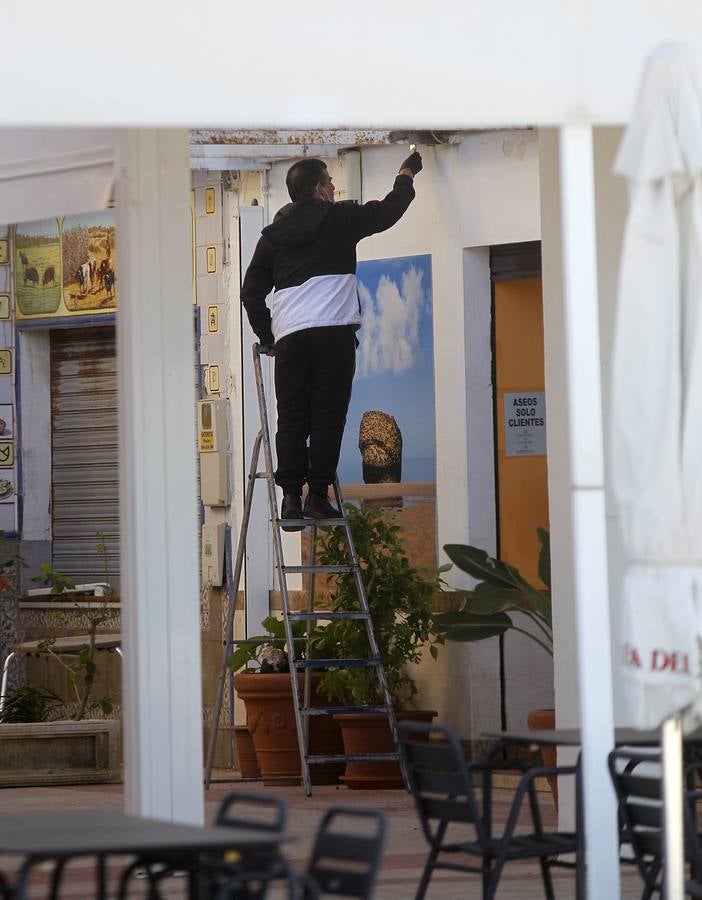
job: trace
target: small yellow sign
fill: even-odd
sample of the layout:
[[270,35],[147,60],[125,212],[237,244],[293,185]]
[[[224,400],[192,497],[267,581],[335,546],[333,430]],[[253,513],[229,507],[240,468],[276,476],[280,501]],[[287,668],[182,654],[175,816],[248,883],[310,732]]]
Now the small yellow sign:
[[3,238],[0,242],[0,265],[4,265],[9,263],[9,257],[8,240]]
[[208,370],[209,380],[209,389],[210,393],[218,393],[220,390],[220,384],[219,365],[210,365]]
[[199,450],[202,452],[209,452],[215,450],[215,442],[214,431],[210,430],[201,430],[199,434]]
[[216,333],[219,329],[218,314],[218,305],[210,305],[208,308],[208,332],[212,333]]
[[12,442],[8,441],[0,441],[0,468],[11,468],[14,464],[14,446]]
[[10,298],[9,294],[0,294],[0,320],[10,318]]
[[217,262],[216,247],[212,246],[207,247],[206,256],[206,261],[207,273],[210,274],[216,273],[217,269]]
[[12,349],[0,349],[0,374],[12,374]]
[[207,187],[205,190],[205,211],[207,215],[214,214],[216,207],[215,191],[214,187]]

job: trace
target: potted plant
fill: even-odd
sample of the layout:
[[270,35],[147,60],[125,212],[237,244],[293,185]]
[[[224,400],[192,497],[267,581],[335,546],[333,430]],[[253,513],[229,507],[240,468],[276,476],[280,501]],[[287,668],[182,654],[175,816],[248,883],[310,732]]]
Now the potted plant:
[[[457,567],[478,581],[475,587],[465,593],[463,605],[457,610],[438,615],[434,621],[434,627],[450,641],[467,642],[477,641],[501,635],[510,630],[523,634],[553,657],[553,637],[550,570],[550,535],[544,528],[537,528],[537,535],[541,546],[538,563],[538,574],[545,587],[541,588],[531,584],[510,564],[492,557],[482,549],[470,545],[446,544],[443,549]],[[556,712],[552,709],[534,709],[528,713],[528,726],[533,729],[554,728]],[[556,764],[556,748],[543,746],[541,750],[545,765],[552,766]],[[558,799],[556,778],[550,776],[549,781],[556,805]],[[526,617],[534,626],[531,631],[520,626],[520,617]]]
[[[240,642],[228,661],[229,667],[236,673],[234,681],[236,691],[245,704],[247,719],[247,729],[252,739],[258,765],[264,783],[280,784],[281,779],[288,779],[297,784],[301,773],[299,750],[293,703],[289,660],[283,621],[271,615],[262,621],[265,633]],[[315,716],[310,723],[310,753],[322,755],[341,754],[343,747],[338,726],[329,716]],[[343,768],[336,764],[314,764],[310,770],[313,784],[336,783]],[[296,622],[291,626],[297,645],[296,658],[304,658],[307,643],[305,622]],[[312,622],[310,639],[318,656],[324,653],[324,628]],[[312,705],[326,705],[326,700],[318,691],[323,674],[315,672],[312,676]],[[238,757],[245,753],[245,747],[238,747]],[[303,690],[303,675],[299,673],[300,689]],[[240,731],[239,740],[246,737]]]
[[[444,637],[433,630],[433,602],[443,583],[440,575],[450,567],[445,566],[435,572],[415,569],[410,565],[400,527],[391,513],[380,509],[362,509],[346,503],[348,519],[361,568],[376,638],[395,711],[398,717],[431,721],[437,712],[414,710],[417,687],[406,667],[419,662],[426,647],[435,660]],[[340,705],[375,706],[384,700],[375,668],[370,667],[330,669],[324,676],[320,687],[330,700]],[[341,723],[345,753],[391,752],[395,749],[387,718],[380,713],[341,713],[334,717]],[[369,655],[365,626],[357,620],[334,620],[324,628],[325,653],[340,659],[363,658]],[[403,786],[399,766],[393,762],[371,761],[349,761],[342,779],[350,788]],[[323,565],[343,565],[348,563],[348,547],[343,529],[338,527],[319,535],[318,562]],[[360,608],[353,572],[332,576],[331,610],[352,611]]]

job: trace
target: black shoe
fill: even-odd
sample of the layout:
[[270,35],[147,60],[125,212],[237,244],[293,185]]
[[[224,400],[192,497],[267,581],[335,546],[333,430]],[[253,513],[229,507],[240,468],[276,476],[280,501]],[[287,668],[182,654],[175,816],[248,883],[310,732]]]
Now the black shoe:
[[332,519],[341,518],[341,513],[330,502],[327,496],[309,492],[306,498],[303,514],[305,518],[324,519]]
[[[285,493],[283,497],[281,508],[280,520],[293,519],[299,520],[303,518],[301,499],[301,495],[297,493]],[[283,525],[282,530],[288,532],[294,532],[303,530],[304,525],[294,525],[287,526]]]

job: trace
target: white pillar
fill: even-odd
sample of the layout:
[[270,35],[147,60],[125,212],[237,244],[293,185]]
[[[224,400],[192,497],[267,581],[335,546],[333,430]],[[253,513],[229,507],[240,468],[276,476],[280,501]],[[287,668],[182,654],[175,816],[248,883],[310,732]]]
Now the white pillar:
[[607,771],[607,755],[613,746],[613,711],[609,616],[600,363],[592,128],[584,125],[568,125],[560,129],[560,164],[564,309],[566,348],[569,447],[573,525],[572,546],[574,563],[585,814],[585,831],[588,865],[588,899],[607,900],[619,896],[618,838],[615,796]]
[[201,823],[204,818],[200,634],[198,584],[195,428],[194,421],[194,338],[191,273],[190,177],[187,130],[126,130],[118,137],[117,198],[118,271],[118,360],[119,382],[121,575],[124,656],[123,701],[126,807],[130,813],[188,823]]

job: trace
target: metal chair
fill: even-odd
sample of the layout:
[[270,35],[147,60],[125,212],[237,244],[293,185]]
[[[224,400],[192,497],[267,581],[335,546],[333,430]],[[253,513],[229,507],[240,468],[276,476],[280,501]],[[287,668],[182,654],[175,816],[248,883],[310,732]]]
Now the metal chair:
[[[619,827],[621,844],[630,846],[634,856],[634,861],[644,882],[642,900],[648,900],[654,893],[661,891],[661,877],[663,857],[663,804],[660,768],[661,755],[623,749],[616,749],[608,755],[608,765],[618,802]],[[651,766],[659,766],[657,771],[652,770]]]
[[303,896],[313,898],[331,896],[340,896],[365,900],[372,899],[387,831],[387,817],[382,811],[374,809],[336,806],[329,809],[322,818],[318,827],[310,859],[305,875],[301,880],[305,888]]
[[[430,850],[415,899],[420,900],[425,896],[434,869],[444,869],[481,874],[483,900],[494,899],[504,866],[508,861],[534,858],[539,860],[545,893],[548,900],[556,900],[550,870],[554,866],[574,868],[576,864],[558,859],[561,854],[578,854],[579,844],[576,833],[544,830],[535,788],[535,778],[550,775],[576,775],[576,767],[543,767],[526,770],[519,764],[496,761],[467,762],[455,732],[444,726],[403,721],[399,726],[401,748],[406,760],[420,822]],[[493,835],[492,808],[492,774],[515,769],[522,773],[515,792],[504,829],[500,835]],[[531,818],[531,830],[527,833],[515,833],[518,820],[527,799]],[[452,856],[465,855],[477,857],[480,861],[473,865],[440,859],[442,855]],[[474,775],[479,775],[482,783],[480,799],[473,785]]]
[[[639,750],[615,749],[608,755],[608,765],[617,796],[621,842],[631,846],[636,864],[644,884],[641,900],[648,900],[654,893],[662,893],[662,874],[664,859],[664,827],[663,796],[660,753],[646,753]],[[685,791],[684,820],[685,859],[690,866],[690,877],[686,883],[686,894],[702,898],[702,848],[696,821],[696,804],[702,797],[702,790],[697,789],[695,782],[702,765],[695,764],[685,767],[685,782],[690,787]]]

